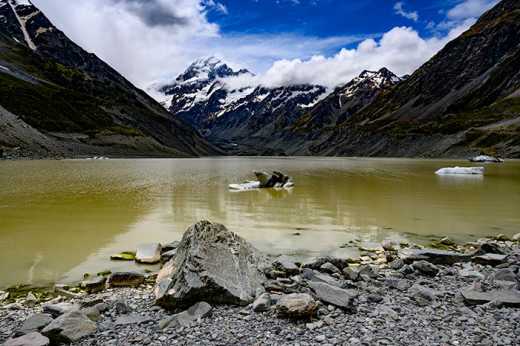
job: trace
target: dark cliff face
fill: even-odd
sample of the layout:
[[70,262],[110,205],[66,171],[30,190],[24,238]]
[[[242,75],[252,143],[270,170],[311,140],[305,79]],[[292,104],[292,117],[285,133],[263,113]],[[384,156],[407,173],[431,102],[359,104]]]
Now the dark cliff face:
[[516,157],[520,155],[520,1],[504,0],[491,10],[484,14],[472,28],[450,43],[406,80],[388,92],[381,94],[372,104],[343,122],[336,130],[323,136],[321,143],[312,146],[312,153],[332,155],[409,156],[457,156],[482,152]]
[[[203,155],[217,152],[197,132],[165,111],[158,103],[133,85],[108,65],[94,55],[83,50],[52,24],[43,13],[33,6],[0,0],[0,66],[0,105],[4,110],[18,117],[45,137],[46,141],[37,148],[40,154],[75,155],[93,154],[138,155],[184,156]],[[23,142],[31,142],[29,137],[14,143],[0,143],[4,146],[25,146]],[[26,143],[28,152],[35,148]],[[75,139],[71,139],[68,133],[75,133]],[[0,138],[0,142],[8,140]]]

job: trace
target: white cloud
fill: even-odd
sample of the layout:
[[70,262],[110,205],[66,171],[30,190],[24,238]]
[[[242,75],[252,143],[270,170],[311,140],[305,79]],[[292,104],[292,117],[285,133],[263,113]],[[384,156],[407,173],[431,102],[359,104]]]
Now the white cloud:
[[404,9],[404,3],[402,2],[399,2],[395,3],[394,8],[395,13],[401,16],[414,21],[417,22],[419,19],[419,15],[417,11],[411,11],[409,12]]
[[478,17],[483,13],[498,3],[498,0],[465,0],[448,11],[447,16],[450,20],[464,20],[470,18],[474,18]]

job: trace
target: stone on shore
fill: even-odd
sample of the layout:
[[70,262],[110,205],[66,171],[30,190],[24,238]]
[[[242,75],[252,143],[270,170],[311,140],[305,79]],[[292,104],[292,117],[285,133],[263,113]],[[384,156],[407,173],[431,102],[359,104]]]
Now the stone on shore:
[[273,267],[277,270],[281,271],[287,274],[288,275],[294,275],[299,273],[300,269],[290,257],[283,255],[275,259],[273,263]]
[[303,293],[292,293],[294,294],[285,295],[281,297],[278,301],[276,305],[276,310],[279,315],[290,318],[311,318],[315,313],[318,307],[318,303],[309,294]]
[[497,266],[505,262],[508,256],[500,254],[489,253],[482,255],[473,257],[473,262],[483,265]]
[[80,286],[84,289],[90,294],[100,292],[104,290],[106,285],[107,278],[103,276],[96,276],[87,279],[81,282]]
[[144,264],[155,264],[160,262],[161,258],[161,248],[162,250],[161,244],[157,243],[152,243],[148,244],[144,244],[140,245],[137,249],[135,258],[136,262]]
[[194,323],[210,314],[212,309],[211,305],[205,302],[199,302],[190,307],[189,309],[180,313],[174,315],[169,318],[160,321],[159,326],[162,329],[173,327],[177,328],[180,327],[190,327]]
[[494,302],[501,305],[512,307],[520,307],[520,291],[512,289],[510,290],[493,290],[485,292],[479,291],[473,288],[469,288],[461,292],[461,293],[466,303],[472,305],[476,305],[485,304],[490,302]]
[[317,270],[319,270],[321,266],[325,264],[326,263],[330,263],[337,267],[338,269],[342,270],[349,265],[350,260],[345,258],[340,258],[328,256],[324,257],[319,257],[308,261],[304,263],[302,267]]
[[26,319],[22,325],[15,333],[16,336],[26,335],[27,334],[40,331],[49,324],[53,321],[51,314],[38,313],[33,315]]
[[95,323],[89,319],[86,315],[79,311],[72,311],[57,318],[42,330],[42,334],[48,337],[53,344],[68,343],[75,342],[83,338],[96,332],[97,328]]
[[305,280],[315,282],[321,282],[326,283],[332,286],[340,287],[342,283],[338,280],[327,274],[323,273],[310,269],[305,268],[303,271],[302,276]]
[[425,306],[431,304],[436,299],[436,295],[435,291],[428,287],[423,286],[418,284],[414,284],[413,286],[408,289],[408,291],[419,306]]
[[152,318],[148,316],[140,315],[141,314],[131,313],[133,314],[128,314],[120,316],[116,319],[115,324],[117,326],[133,325],[137,325],[145,323],[152,321]]
[[414,269],[424,275],[433,277],[437,275],[439,272],[439,268],[435,265],[429,262],[422,260],[420,261],[414,262],[412,265]]
[[246,305],[253,302],[257,290],[261,288],[266,279],[264,272],[267,262],[263,255],[241,237],[227,230],[226,226],[206,221],[202,221],[188,228],[177,250],[177,255],[163,267],[158,276],[155,288],[156,304],[168,309],[184,308],[189,307],[203,299],[209,303]]
[[50,339],[37,332],[33,332],[19,337],[9,339],[2,345],[6,346],[45,346],[50,345]]
[[352,309],[357,293],[352,290],[348,290],[326,284],[327,283],[313,282],[309,282],[308,285],[313,290],[317,297],[317,298],[326,303],[339,307],[343,309]]
[[60,303],[52,304],[46,303],[48,304],[43,304],[42,309],[43,307],[43,312],[46,313],[50,314],[53,318],[55,318],[59,316],[72,311],[76,311],[80,309],[80,305],[64,302]]
[[107,281],[107,287],[136,287],[144,283],[145,279],[144,275],[139,273],[133,272],[115,272],[117,273],[112,273],[109,277]]
[[471,255],[464,254],[450,251],[439,250],[435,249],[426,249],[420,250],[405,251],[402,253],[403,257],[402,258],[405,263],[410,264],[414,262],[423,260],[434,264],[445,265],[452,265],[456,263],[470,261]]
[[253,311],[258,312],[264,312],[269,310],[271,306],[272,302],[270,293],[263,293],[254,301],[252,307]]

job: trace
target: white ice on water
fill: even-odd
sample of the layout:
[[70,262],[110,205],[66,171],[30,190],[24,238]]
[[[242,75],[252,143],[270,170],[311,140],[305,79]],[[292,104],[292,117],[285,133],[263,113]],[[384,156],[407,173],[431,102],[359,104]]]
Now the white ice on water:
[[437,175],[483,175],[485,171],[485,167],[450,167],[446,168],[442,168],[437,171],[436,172]]

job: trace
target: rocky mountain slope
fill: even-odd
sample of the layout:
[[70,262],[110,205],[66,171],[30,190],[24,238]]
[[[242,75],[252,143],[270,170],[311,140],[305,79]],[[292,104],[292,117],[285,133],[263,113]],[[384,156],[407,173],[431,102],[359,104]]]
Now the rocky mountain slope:
[[511,157],[520,157],[520,2],[513,0],[503,0],[479,19],[469,30],[450,43],[406,80],[388,92],[382,94],[368,107],[348,118],[333,131],[322,131],[319,144],[313,143],[306,148],[311,154],[320,155],[412,156],[462,156],[482,152]]
[[5,152],[16,152],[20,156],[77,156],[88,155],[149,156],[191,156],[215,153],[216,149],[210,145],[190,127],[169,114],[154,100],[133,85],[108,65],[94,55],[86,52],[52,24],[42,12],[26,0],[0,0],[0,149]]

